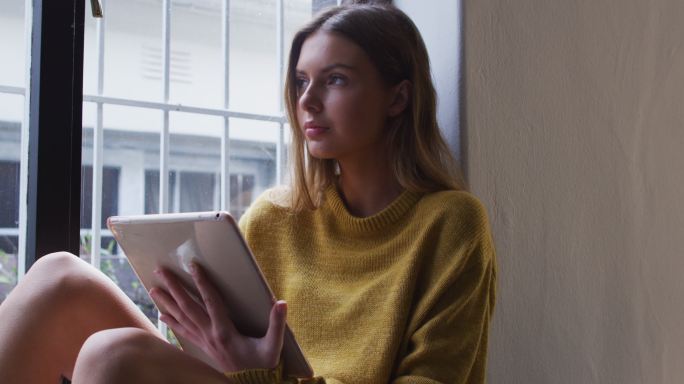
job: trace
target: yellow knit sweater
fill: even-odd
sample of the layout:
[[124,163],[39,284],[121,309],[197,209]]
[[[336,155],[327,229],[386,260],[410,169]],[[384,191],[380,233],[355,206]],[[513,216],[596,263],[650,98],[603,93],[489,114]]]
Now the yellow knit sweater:
[[[474,195],[461,191],[446,191],[423,195],[406,191],[380,213],[366,218],[353,217],[332,186],[327,190],[323,206],[316,210],[295,214],[269,201],[267,192],[257,200],[239,222],[245,237],[276,297],[288,301],[288,323],[318,377],[317,383],[484,383],[489,325],[495,302],[496,272],[495,253],[485,208]],[[238,382],[273,382],[272,375],[261,375],[246,371],[233,377]]]

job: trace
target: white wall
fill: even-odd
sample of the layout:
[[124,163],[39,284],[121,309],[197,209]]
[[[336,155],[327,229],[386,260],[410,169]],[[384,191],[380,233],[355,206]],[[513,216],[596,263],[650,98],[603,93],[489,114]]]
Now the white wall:
[[419,29],[424,40],[429,53],[434,82],[438,97],[438,121],[444,135],[457,158],[461,158],[461,145],[459,137],[459,86],[461,50],[460,7],[461,0],[394,0],[395,5],[409,15]]
[[684,231],[684,4],[681,0],[517,1],[482,0],[466,2],[464,9],[465,61],[465,132],[469,180],[474,193],[480,197],[490,212],[500,268],[498,301],[490,343],[489,376],[490,383],[649,383],[680,383],[684,381],[684,255],[682,241]]

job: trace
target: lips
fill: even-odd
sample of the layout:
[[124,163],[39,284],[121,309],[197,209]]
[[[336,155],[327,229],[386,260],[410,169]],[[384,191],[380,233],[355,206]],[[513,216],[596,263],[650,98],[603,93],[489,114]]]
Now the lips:
[[314,122],[306,122],[304,125],[304,132],[307,138],[312,139],[320,138],[323,135],[329,130],[329,127],[324,126]]

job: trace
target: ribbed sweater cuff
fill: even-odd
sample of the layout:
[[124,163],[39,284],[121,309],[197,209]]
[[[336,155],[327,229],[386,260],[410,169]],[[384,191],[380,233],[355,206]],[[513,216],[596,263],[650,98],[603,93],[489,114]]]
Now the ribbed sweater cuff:
[[225,376],[230,379],[232,383],[243,384],[274,384],[282,382],[282,361],[275,369],[251,369],[235,372],[224,372]]

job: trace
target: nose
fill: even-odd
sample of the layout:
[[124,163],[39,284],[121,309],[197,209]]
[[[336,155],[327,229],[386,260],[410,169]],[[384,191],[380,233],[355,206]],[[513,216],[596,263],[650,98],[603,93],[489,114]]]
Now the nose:
[[321,100],[321,98],[316,89],[315,84],[310,84],[303,92],[299,97],[299,108],[304,111],[311,113],[317,113],[321,111],[323,107]]

